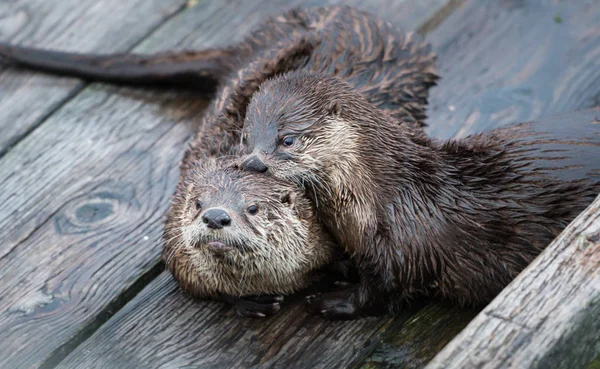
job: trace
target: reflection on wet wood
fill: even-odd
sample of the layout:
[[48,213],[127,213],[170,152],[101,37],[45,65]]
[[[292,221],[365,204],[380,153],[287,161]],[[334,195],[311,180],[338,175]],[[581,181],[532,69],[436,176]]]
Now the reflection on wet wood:
[[467,0],[427,37],[439,55],[438,64],[442,80],[431,92],[430,107],[429,131],[433,136],[444,137],[462,136],[509,123],[529,121],[553,114],[589,108],[600,105],[600,33],[597,28],[600,23],[600,1],[592,0],[563,2],[542,0],[520,1],[512,0],[483,2],[475,0]]

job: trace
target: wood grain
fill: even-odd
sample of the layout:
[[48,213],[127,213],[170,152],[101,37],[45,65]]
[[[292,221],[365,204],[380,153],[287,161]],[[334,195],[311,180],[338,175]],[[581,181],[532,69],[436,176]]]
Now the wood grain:
[[[98,316],[139,278],[158,263],[162,220],[178,177],[178,164],[187,139],[193,131],[191,124],[200,113],[205,103],[170,94],[157,94],[93,85],[57,112],[4,156],[0,163],[0,181],[2,208],[0,215],[2,247],[0,251],[0,268],[2,275],[0,310],[0,341],[8,343],[0,346],[0,368],[34,367],[59,360],[63,347],[80,338],[78,333],[97,323]],[[180,27],[188,29],[187,40],[177,39],[166,30],[149,39],[139,50],[145,52],[173,48],[181,41],[195,48],[228,43],[239,31],[244,32],[261,18],[250,6],[238,6],[230,29],[224,30],[221,23],[210,22],[233,12],[215,3],[203,5],[202,11],[176,18]]]
[[[401,367],[406,368],[422,368],[433,358],[435,353],[452,340],[470,321],[478,312],[473,310],[454,308],[441,305],[433,305],[418,312],[404,325],[392,324],[382,336],[382,345],[376,348],[372,356],[364,361],[361,369],[376,369]],[[542,119],[536,125],[540,131],[568,134],[569,127],[577,127],[577,131],[571,137],[581,137],[587,139],[594,139],[589,135],[594,135],[593,129],[587,130],[600,123],[600,108],[560,114]],[[588,154],[584,148],[579,158],[584,162],[589,162],[595,157]],[[597,179],[599,174],[597,170],[592,170],[582,174],[591,179]],[[564,284],[555,288],[571,289],[576,287],[576,282],[572,285]],[[595,335],[600,343],[600,331]],[[539,305],[540,309],[546,309],[546,307]],[[573,366],[573,368],[584,368],[581,366]],[[504,353],[509,356],[509,350]],[[465,368],[472,368],[466,364]],[[459,364],[456,368],[462,368]],[[516,369],[521,367],[517,364]],[[492,351],[496,348],[492,347]],[[485,355],[482,351],[481,355]]]
[[600,0],[565,1],[553,0],[507,0],[486,2],[467,0],[434,31],[427,36],[439,55],[438,64],[442,80],[431,92],[429,116],[430,132],[433,136],[444,137],[462,136],[508,123],[530,121],[545,115],[582,109],[600,105],[600,20]]
[[[11,344],[0,346],[0,367],[49,367],[56,363],[98,324],[98,317],[139,279],[157,263],[162,215],[165,211],[177,177],[177,165],[194,116],[200,114],[201,104],[175,101],[180,95],[164,95],[92,85],[51,116],[39,127],[7,153],[0,163],[0,187],[4,190],[0,198],[3,202],[0,235],[5,242],[0,255],[0,268],[5,269],[1,291],[0,311],[6,312],[0,319],[1,340]],[[272,1],[261,11],[248,2],[230,1],[225,4],[217,2],[203,2],[173,19],[137,48],[138,53],[171,49],[221,46],[240,38],[265,15],[274,14],[293,5],[290,1]],[[351,341],[359,347],[376,332],[382,321],[354,323],[358,330],[364,329],[363,336],[344,335],[343,342]],[[343,330],[321,322],[321,329],[333,329],[324,348],[333,348]],[[420,15],[401,12],[397,21],[420,19],[424,16],[421,8]],[[354,359],[355,351],[342,352],[348,362]],[[391,3],[382,0],[380,10],[385,13]],[[294,321],[299,318],[293,312],[286,318]],[[310,349],[301,345],[298,350]]]
[[[160,94],[92,84],[54,112],[60,99],[47,106],[38,106],[35,110],[53,112],[47,119],[13,116],[13,121],[44,121],[5,154],[0,161],[0,237],[2,244],[0,251],[0,343],[0,368],[53,367],[127,301],[145,282],[145,276],[152,275],[158,262],[162,221],[178,176],[178,165],[187,139],[193,131],[192,125],[205,104],[192,97],[171,92]],[[282,0],[270,2],[258,9],[254,3],[239,1],[204,1],[175,17],[137,47],[135,52],[153,52],[171,49],[222,46],[240,38],[265,15],[277,13],[299,2]],[[384,321],[375,319],[354,323],[353,328],[318,321],[311,333],[278,326],[262,333],[274,337],[275,342],[287,342],[291,347],[259,346],[275,359],[290,355],[309,355],[315,347],[332,348],[341,342],[354,349],[338,353],[347,363]],[[60,91],[68,95],[77,92],[76,82],[63,82],[59,78],[27,75],[25,83],[41,91],[35,99],[19,102],[21,111],[28,111],[36,98],[48,101],[59,91],[46,92],[55,84],[67,83]],[[176,350],[182,355],[196,356],[198,352],[176,344],[180,333],[163,327],[173,342],[173,347],[163,345],[162,350]],[[307,319],[302,311],[292,311],[281,319],[287,323]],[[2,78],[10,79],[21,73],[5,69]],[[178,319],[180,313],[165,309],[164,323],[170,315]],[[201,306],[184,299],[199,314],[205,314]],[[113,34],[107,38],[117,45],[122,36]],[[326,357],[316,356],[312,359],[332,366]],[[127,360],[150,354],[142,350]],[[244,346],[229,347],[232,356]],[[141,341],[141,332],[134,332],[130,337]],[[381,12],[385,13],[388,3],[381,0]],[[287,332],[294,332],[288,339],[279,339]],[[402,13],[399,18],[411,19],[410,14]],[[297,334],[305,334],[307,338],[295,340]],[[213,322],[208,325],[215,330],[220,326]],[[242,328],[230,334],[238,335],[244,332]],[[43,44],[49,47],[58,47],[63,44]],[[159,307],[162,300],[152,295]],[[330,333],[319,339],[321,331]],[[90,51],[83,48],[73,48],[77,51]],[[148,316],[138,316],[143,322]],[[182,319],[181,324],[193,323]],[[17,94],[18,86],[10,94]],[[3,125],[10,118],[2,118]]]
[[466,329],[441,352],[437,355],[427,368],[529,368],[585,368],[594,358],[600,350],[600,195],[547,249],[468,325]]
[[361,363],[360,369],[390,369],[394,368],[413,369],[422,368],[449,342],[476,316],[477,311],[472,309],[464,309],[454,306],[438,303],[431,303],[423,309],[414,314],[405,322],[401,319],[395,320],[381,335],[381,344],[376,347],[372,354]]
[[[129,50],[168,18],[182,9],[186,0],[133,0],[129,1],[113,0],[100,1],[92,0],[70,0],[58,1],[36,0],[12,0],[0,2],[0,40],[38,47],[82,51],[102,50],[108,52],[119,52]],[[46,117],[84,85],[76,79],[60,78],[3,67],[0,59],[0,151],[0,156],[11,146],[39,124]]]
[[183,295],[170,275],[166,271],[130,303],[65,360],[57,368],[114,368],[119,367],[142,368],[238,368],[242,367],[265,368],[346,368],[362,350],[364,345],[385,320],[372,318],[347,322],[326,323],[319,317],[306,314],[301,304],[287,306],[275,317],[262,320],[237,317],[227,305],[218,302],[196,301]]

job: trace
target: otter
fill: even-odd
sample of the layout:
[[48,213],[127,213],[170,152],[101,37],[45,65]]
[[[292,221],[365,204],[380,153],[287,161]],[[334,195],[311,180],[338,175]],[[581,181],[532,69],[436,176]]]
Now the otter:
[[[0,55],[6,62],[39,70],[91,80],[124,84],[170,86],[190,88],[211,97],[212,101],[201,120],[198,131],[181,163],[180,183],[175,194],[175,199],[193,199],[189,192],[195,187],[185,186],[192,181],[190,169],[208,160],[238,156],[243,145],[242,130],[249,101],[262,84],[282,74],[301,70],[333,74],[350,84],[354,90],[386,116],[393,118],[407,130],[422,133],[428,90],[439,79],[435,72],[435,57],[429,45],[423,42],[413,33],[404,33],[394,25],[370,14],[345,6],[301,10],[295,9],[276,17],[268,19],[241,42],[225,48],[150,55],[100,55],[76,54],[34,49],[0,43]],[[255,316],[272,312],[263,306],[278,302],[270,297],[249,301],[232,298],[231,292],[218,294],[213,289],[211,293],[185,280],[185,273],[178,276],[187,290],[198,295],[206,294],[234,303],[242,313]],[[191,209],[193,204],[182,204],[169,210],[169,219],[176,219],[181,209]],[[171,239],[165,233],[166,247],[184,243],[182,238]],[[343,277],[352,264],[344,261],[341,268]],[[176,274],[186,271],[167,264]],[[214,251],[218,244],[204,245]],[[247,177],[244,181],[253,181],[255,177]],[[170,227],[167,233],[173,233]]]
[[279,310],[283,295],[288,295],[305,287],[312,281],[313,273],[334,262],[336,246],[316,219],[309,201],[298,188],[290,183],[235,169],[224,160],[209,158],[191,164],[179,185],[166,221],[162,257],[165,263],[183,290],[195,297],[225,301],[234,305],[239,316],[262,317],[274,314]]
[[309,310],[332,319],[350,319],[366,314],[397,313],[406,301],[418,295],[438,296],[465,305],[483,305],[494,297],[600,193],[600,124],[590,124],[545,126],[539,123],[519,124],[455,140],[442,141],[427,137],[373,106],[346,81],[330,74],[294,71],[280,75],[262,84],[249,103],[243,131],[247,156],[240,159],[240,166],[249,171],[264,172],[280,179],[293,181],[305,189],[327,229],[352,258],[359,270],[360,282],[343,291],[306,297]]

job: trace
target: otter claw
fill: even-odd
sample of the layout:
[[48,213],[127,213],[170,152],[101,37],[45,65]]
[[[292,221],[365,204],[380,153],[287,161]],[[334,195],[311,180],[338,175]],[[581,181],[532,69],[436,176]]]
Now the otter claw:
[[346,289],[346,290],[323,294],[307,296],[306,299],[306,308],[310,313],[322,315],[324,318],[332,320],[345,320],[354,319],[361,316],[362,310],[357,306],[352,297],[353,289]]
[[248,296],[243,299],[258,303],[263,304],[277,303],[281,303],[284,301],[284,297],[281,295],[260,295],[256,296]]
[[335,281],[334,284],[337,287],[347,287],[351,285],[352,284],[346,281]]
[[233,305],[238,316],[246,317],[259,318],[275,315],[280,309],[280,304],[283,300],[283,296],[267,295],[236,297],[225,294],[221,294],[215,299],[229,303]]
[[238,316],[246,317],[259,318],[263,318],[267,316],[271,316],[276,314],[280,309],[280,305],[278,302],[267,304],[258,303],[253,301],[249,301],[244,299],[239,299],[235,304],[235,309]]

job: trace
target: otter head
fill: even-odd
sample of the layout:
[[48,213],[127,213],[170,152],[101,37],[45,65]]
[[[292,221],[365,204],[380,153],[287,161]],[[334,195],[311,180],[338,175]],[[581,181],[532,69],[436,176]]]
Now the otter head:
[[265,82],[253,96],[247,108],[243,131],[245,155],[240,162],[240,166],[246,171],[265,172],[280,179],[293,180],[299,185],[332,186],[336,187],[348,181],[363,163],[359,160],[361,140],[361,111],[369,108],[368,103],[344,82],[335,77],[322,74],[301,72],[291,72]]
[[334,246],[313,215],[310,204],[295,185],[254,173],[243,172],[214,159],[207,159],[191,166],[180,183],[167,219],[163,252],[163,259],[184,290],[198,297],[211,297],[220,293],[237,296],[265,294],[289,294],[305,286],[309,281],[312,271],[325,265],[332,257]]

